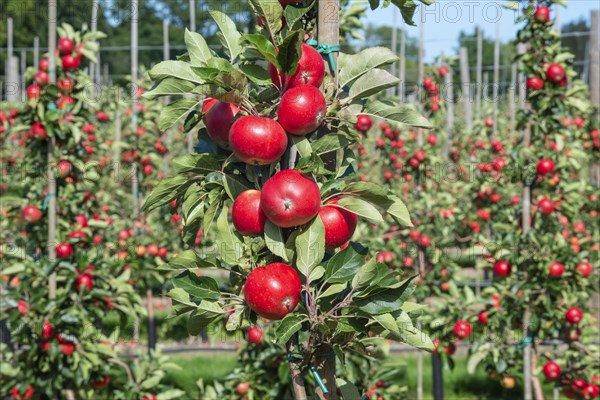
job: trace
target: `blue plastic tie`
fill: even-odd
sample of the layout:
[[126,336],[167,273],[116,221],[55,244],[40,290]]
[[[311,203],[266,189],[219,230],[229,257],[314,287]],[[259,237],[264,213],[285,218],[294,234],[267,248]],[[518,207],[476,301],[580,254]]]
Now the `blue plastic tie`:
[[314,39],[309,39],[305,43],[315,48],[320,54],[327,55],[328,57],[331,68],[333,71],[337,71],[337,67],[334,55],[335,52],[339,52],[341,48],[339,44],[323,44]]
[[314,366],[312,365],[309,366],[309,367],[317,383],[321,389],[324,394],[326,394],[328,393],[328,389],[327,388],[324,384],[318,372]]
[[52,197],[56,197],[56,193],[48,193],[45,198],[42,206],[42,210],[46,210],[47,206],[48,206],[49,198]]
[[532,336],[528,336],[524,338],[518,346],[517,345],[516,351],[518,351],[522,350],[533,342],[533,338]]

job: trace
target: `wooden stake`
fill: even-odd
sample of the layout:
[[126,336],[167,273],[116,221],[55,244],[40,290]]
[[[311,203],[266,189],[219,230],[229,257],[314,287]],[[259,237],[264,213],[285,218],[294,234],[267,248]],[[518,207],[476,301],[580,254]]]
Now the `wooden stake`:
[[398,85],[398,93],[400,98],[400,102],[403,103],[405,100],[406,76],[406,33],[404,27],[401,31],[400,48],[400,56],[399,77],[400,81]]
[[516,122],[516,103],[515,98],[517,94],[517,90],[516,86],[517,82],[517,64],[513,63],[511,66],[511,77],[510,86],[508,94],[509,109],[511,125],[511,129],[515,130]]
[[[422,84],[424,77],[424,8],[425,7],[421,6],[421,19],[419,29],[419,38],[418,59],[418,85]],[[418,100],[420,102],[422,102],[422,91],[420,90],[417,92],[419,93]]]
[[599,29],[599,11],[594,9],[591,13],[591,21],[590,44],[589,48],[590,50],[590,61],[589,84],[591,92],[591,100],[595,105],[600,106],[600,53],[599,46],[600,48],[599,37],[600,36]]
[[19,94],[18,72],[18,61],[15,67],[13,59],[13,18],[7,18],[7,50],[6,75],[6,95],[7,101],[20,101]]
[[[391,49],[394,54],[397,54],[397,33],[398,29],[397,24],[397,10],[394,6],[393,15],[393,23],[391,43]],[[388,97],[392,97],[395,95],[396,87],[390,87],[387,92]],[[396,76],[396,72],[397,66],[395,61],[391,66],[391,74]]]
[[493,84],[493,114],[494,122],[492,134],[492,138],[495,138],[497,134],[498,122],[498,114],[499,92],[500,79],[499,75],[500,53],[500,24],[498,20],[496,23],[496,34],[494,51]]
[[34,47],[33,54],[33,63],[35,68],[37,68],[39,63],[39,38],[37,35],[35,38],[34,36],[33,49]]
[[[96,32],[97,30],[98,10],[98,0],[93,0],[92,3],[91,27],[91,32]],[[98,83],[97,79],[97,75],[95,71],[100,68],[99,64],[95,65],[94,63],[90,63],[89,67],[90,69],[90,76],[92,80],[92,82]]]
[[453,76],[453,72],[450,67],[449,70],[445,77],[446,105],[446,123],[445,127],[446,133],[446,139],[443,146],[442,155],[445,160],[448,160],[451,146],[452,142],[452,133],[454,122],[454,97]]
[[473,120],[473,115],[471,99],[471,89],[469,73],[468,55],[466,47],[460,47],[460,66],[462,89],[463,102],[464,108],[466,129],[470,132],[472,130]]
[[[51,262],[56,261],[56,227],[57,211],[56,202],[57,190],[56,179],[54,169],[55,164],[54,155],[54,140],[52,137],[47,143],[48,185],[47,193],[48,199],[48,257]],[[49,83],[52,84],[56,83],[56,58],[55,60],[56,39],[57,0],[48,0],[48,24],[49,52]],[[49,278],[49,298],[53,300],[56,296],[56,274],[54,271]]]
[[26,102],[26,92],[25,88],[26,83],[25,74],[27,66],[26,59],[26,52],[25,50],[21,50],[20,55],[20,88],[21,100],[22,102]]
[[476,109],[477,117],[481,119],[482,113],[482,97],[483,89],[482,85],[483,81],[482,77],[483,71],[482,67],[483,57],[483,42],[482,31],[480,27],[476,27],[477,35],[477,47],[476,70],[476,78],[477,82],[476,87]]

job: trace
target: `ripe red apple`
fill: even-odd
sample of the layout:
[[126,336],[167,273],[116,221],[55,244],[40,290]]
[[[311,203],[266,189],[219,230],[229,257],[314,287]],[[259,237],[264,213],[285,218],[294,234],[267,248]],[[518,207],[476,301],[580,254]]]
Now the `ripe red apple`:
[[424,87],[428,89],[434,85],[435,84],[432,78],[426,77],[425,77],[422,82],[423,86]]
[[560,377],[561,373],[561,369],[560,367],[556,362],[552,361],[549,361],[544,364],[543,369],[543,373],[547,380],[554,380]]
[[66,55],[72,53],[74,49],[74,41],[71,39],[64,37],[60,38],[59,38],[57,43],[57,47],[60,53],[60,55]]
[[217,145],[225,149],[230,149],[229,140],[229,133],[233,120],[239,111],[239,107],[233,104],[219,101],[211,107],[204,117],[204,121],[208,134]]
[[548,7],[546,6],[538,6],[535,10],[533,15],[536,21],[542,23],[548,23],[550,20],[550,12]]
[[553,161],[550,159],[541,159],[538,163],[536,167],[538,174],[542,175],[546,175],[554,171],[555,166]]
[[77,239],[80,241],[86,241],[87,239],[87,234],[84,232],[79,230],[75,230],[68,235],[69,239]]
[[147,246],[147,251],[149,256],[154,257],[156,257],[159,253],[159,249],[157,244],[152,243]]
[[96,119],[100,122],[107,122],[109,119],[107,114],[103,111],[98,111],[96,114]]
[[552,213],[554,210],[554,205],[552,201],[546,198],[542,198],[537,204],[540,209],[542,213],[547,215]]
[[22,209],[21,214],[24,220],[30,223],[34,223],[39,221],[42,217],[42,213],[40,209],[35,206],[31,205],[27,205]]
[[104,387],[109,384],[110,380],[110,379],[109,375],[103,375],[105,376],[100,379],[98,379],[91,382],[91,386],[96,390],[98,390]]
[[33,139],[43,139],[47,138],[47,133],[45,127],[39,122],[35,122],[32,126],[29,131],[29,137]]
[[446,66],[442,66],[438,68],[438,73],[441,77],[445,77],[449,71],[448,67]]
[[212,107],[214,105],[219,102],[218,101],[218,100],[213,98],[207,97],[204,101],[202,108],[202,112],[205,113],[207,113]]
[[325,227],[325,244],[328,249],[333,249],[341,246],[350,240],[356,228],[358,219],[357,215],[336,205],[340,198],[335,198],[326,205],[320,208],[319,215]]
[[261,207],[261,192],[257,190],[247,190],[238,195],[232,207],[232,216],[233,224],[240,234],[247,236],[259,236],[263,234],[265,223],[267,218]]
[[79,275],[76,279],[75,285],[76,289],[78,292],[84,289],[88,291],[92,289],[93,285],[93,279],[92,275],[86,272]]
[[254,116],[243,116],[235,121],[231,127],[229,133],[229,143],[233,152],[239,160],[251,165],[267,165],[275,162],[279,160],[286,150],[288,141],[286,133],[279,123],[269,118],[265,118]]
[[250,385],[248,382],[241,382],[236,385],[236,392],[241,395],[245,395],[249,391]]
[[57,168],[57,173],[59,177],[63,178],[71,174],[72,169],[72,165],[69,161],[63,160],[58,163]]
[[453,328],[453,332],[456,337],[460,339],[463,339],[471,335],[472,331],[472,327],[470,323],[464,320],[460,320],[455,323],[455,324]]
[[488,322],[489,321],[487,311],[481,311],[478,315],[478,319],[480,323],[486,325]]
[[418,242],[421,247],[426,248],[430,246],[431,244],[431,240],[429,236],[424,234],[419,237]]
[[69,356],[75,352],[77,346],[74,342],[66,341],[62,341],[60,345],[61,352],[65,355]]
[[64,70],[68,71],[75,70],[80,67],[80,64],[81,60],[71,54],[68,54],[62,57],[62,65]]
[[278,111],[278,120],[282,127],[288,132],[295,135],[305,135],[314,131],[320,127],[324,119],[326,112],[326,101],[322,92],[316,87],[309,85],[300,85],[285,92],[281,99]]
[[561,277],[563,274],[565,269],[564,265],[558,262],[552,262],[549,267],[549,276],[556,278]]
[[47,72],[43,71],[39,71],[35,74],[34,79],[34,80],[38,85],[42,86],[46,86],[49,82],[49,76]]
[[504,261],[498,261],[494,266],[493,270],[495,275],[503,277],[509,276],[511,273],[511,266],[508,262]]
[[302,85],[310,85],[316,87],[320,87],[323,81],[325,72],[325,64],[321,55],[312,47],[306,44],[302,44],[302,55],[298,62],[298,67],[296,71],[292,76],[288,77],[284,74],[280,74],[272,63],[269,64],[268,69],[271,79],[275,85],[279,88],[283,87],[289,89]]
[[49,59],[45,58],[40,60],[38,66],[39,70],[45,71],[47,72],[49,68]]
[[19,313],[23,316],[26,316],[29,309],[29,304],[23,301],[18,301],[17,304],[17,309]]
[[156,395],[152,394],[150,394],[148,398],[148,396],[143,396],[142,400],[157,400],[157,399]]
[[256,344],[260,344],[262,340],[263,331],[257,326],[252,326],[248,331],[247,336],[248,334],[248,340],[252,343]]
[[586,278],[590,276],[592,273],[592,267],[590,263],[586,261],[582,261],[581,263],[577,265],[576,270],[579,274]]
[[37,99],[40,97],[41,91],[41,87],[36,83],[32,84],[27,87],[27,95],[28,99]]
[[295,170],[284,170],[279,172],[269,179],[263,187],[261,194],[261,207],[267,217],[271,222],[280,227],[287,228],[305,224],[314,218],[319,211],[321,203],[319,188],[315,182],[310,178]]
[[53,334],[53,327],[48,321],[44,321],[43,323],[42,330],[42,337],[44,340],[48,340],[52,338]]
[[61,92],[69,92],[73,90],[75,86],[75,84],[71,79],[67,78],[63,78],[59,80],[58,79],[57,85],[58,87]]
[[300,298],[301,286],[301,281],[297,272],[289,265],[282,263],[273,263],[268,265],[255,268],[248,276],[243,289],[245,301],[252,310],[262,317],[271,320],[279,320],[283,318],[290,312],[294,310]]
[[529,90],[539,90],[543,88],[544,86],[544,81],[540,78],[536,76],[532,77],[531,77],[526,80],[526,85]]
[[369,131],[369,130],[372,126],[372,122],[371,118],[367,115],[358,115],[357,120],[357,124],[355,125],[355,129],[361,132],[365,133]]
[[597,385],[590,383],[581,391],[582,394],[585,399],[593,399],[599,396],[600,394],[600,387]]
[[163,258],[163,259],[167,256],[168,252],[168,248],[166,247],[161,247],[159,250],[159,254],[158,252],[159,257]]
[[18,386],[15,385],[12,390],[11,392],[13,399],[18,400],[22,400],[20,399],[27,400],[32,399],[34,394],[34,390],[32,386],[30,385],[26,388],[25,392],[21,394],[19,390]]
[[72,256],[74,252],[74,250],[73,246],[69,243],[63,242],[64,243],[59,243],[56,247],[56,256],[60,258],[67,258]]
[[550,64],[547,69],[546,72],[546,79],[556,84],[560,84],[566,77],[565,71],[563,67],[561,65],[557,64]]
[[493,127],[494,123],[494,119],[490,117],[488,117],[484,119],[484,123],[486,127]]
[[76,224],[77,224],[81,227],[84,228],[88,226],[88,221],[87,217],[83,214],[79,214],[75,216]]
[[566,311],[565,316],[566,321],[573,324],[577,324],[582,320],[583,316],[582,310],[580,308],[576,307],[571,307]]

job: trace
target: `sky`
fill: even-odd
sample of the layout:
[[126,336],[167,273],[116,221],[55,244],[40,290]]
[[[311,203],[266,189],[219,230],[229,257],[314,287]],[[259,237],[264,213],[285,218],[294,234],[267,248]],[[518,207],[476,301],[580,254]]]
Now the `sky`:
[[[496,38],[496,23],[499,24],[500,41],[505,42],[514,39],[518,28],[515,21],[518,16],[517,11],[507,9],[500,6],[505,3],[488,0],[437,0],[434,4],[425,7],[426,14],[422,17],[418,8],[414,19],[418,26],[405,25],[398,12],[397,19],[400,27],[406,27],[409,36],[418,37],[421,18],[424,22],[425,62],[431,62],[442,53],[453,55],[458,44],[458,38],[461,30],[472,33],[476,25],[480,26],[486,38]],[[589,21],[591,11],[600,8],[600,0],[568,0],[568,8],[560,7],[559,14],[561,25],[584,18]],[[367,11],[367,22],[376,25],[393,25],[395,7],[391,6],[387,8]],[[555,14],[554,9],[551,16],[554,20]],[[353,0],[362,2],[364,0]]]

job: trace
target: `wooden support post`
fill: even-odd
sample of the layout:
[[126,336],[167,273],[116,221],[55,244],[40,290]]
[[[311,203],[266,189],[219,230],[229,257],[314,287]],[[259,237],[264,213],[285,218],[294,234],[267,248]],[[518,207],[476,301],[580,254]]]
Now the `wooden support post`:
[[599,10],[592,10],[591,15],[591,20],[590,43],[589,47],[590,51],[590,61],[589,84],[591,92],[591,100],[595,105],[600,106],[600,52],[599,48],[600,44],[599,21]]
[[461,74],[462,92],[464,109],[465,117],[465,125],[468,132],[472,131],[473,121],[473,114],[471,98],[471,86],[469,72],[468,55],[466,47],[460,47],[460,68]]
[[477,35],[477,47],[476,70],[476,112],[477,118],[482,118],[482,108],[483,86],[483,70],[482,66],[483,60],[483,40],[482,31],[480,27],[476,27]]
[[[424,8],[425,7],[421,6],[421,17],[419,27],[419,37],[418,60],[418,85],[422,84],[424,77],[424,17]],[[422,104],[422,90],[418,90],[419,95],[417,100]]]
[[[393,15],[393,23],[391,43],[391,49],[396,56],[397,52],[397,33],[398,29],[397,24],[397,10],[394,6]],[[392,87],[387,90],[388,97],[392,97],[395,95],[396,87]],[[391,74],[396,76],[397,63],[395,61],[391,66]]]
[[452,132],[454,124],[454,96],[453,71],[450,67],[449,70],[445,77],[445,89],[446,97],[445,95],[446,105],[446,122],[445,126],[446,136],[442,152],[444,153],[442,155],[445,160],[449,160],[449,154],[452,142]]
[[[54,139],[50,139],[47,144],[48,184],[47,194],[48,198],[48,243],[47,248],[49,261],[54,262],[56,259],[56,249],[57,207],[56,199],[57,193],[57,189],[55,173],[54,146]],[[49,83],[52,84],[56,83],[56,30],[57,8],[57,0],[48,0],[48,32],[49,48],[48,52],[49,60]],[[54,271],[49,278],[49,298],[53,300],[56,296],[56,274]]]
[[399,77],[400,81],[398,85],[398,92],[400,99],[401,104],[405,101],[406,77],[406,34],[405,29],[401,29],[400,48],[400,58],[399,73]]
[[39,60],[39,38],[37,35],[35,38],[34,36],[33,49],[33,62],[34,68],[38,68]]
[[5,70],[6,80],[6,97],[7,101],[20,101],[19,94],[18,69],[18,61],[16,66],[13,59],[13,53],[14,49],[13,44],[13,18],[7,18],[7,58]]
[[26,59],[27,55],[25,50],[21,50],[20,55],[20,81],[19,79],[20,87],[20,97],[22,102],[26,102],[26,76],[25,78],[27,65]]
[[[91,27],[91,32],[97,32],[98,9],[98,0],[92,0],[92,4]],[[93,82],[98,83],[96,70],[100,68],[99,64],[90,63],[89,67],[90,69],[90,76]]]
[[499,92],[500,79],[499,75],[500,53],[500,24],[498,20],[496,23],[496,34],[494,50],[493,82],[493,114],[494,122],[492,134],[492,138],[496,138],[498,126],[498,116]]
[[515,130],[516,122],[516,104],[517,86],[516,88],[517,82],[517,64],[513,63],[511,66],[511,76],[510,87],[507,95],[508,97],[509,109],[511,125],[511,129]]

